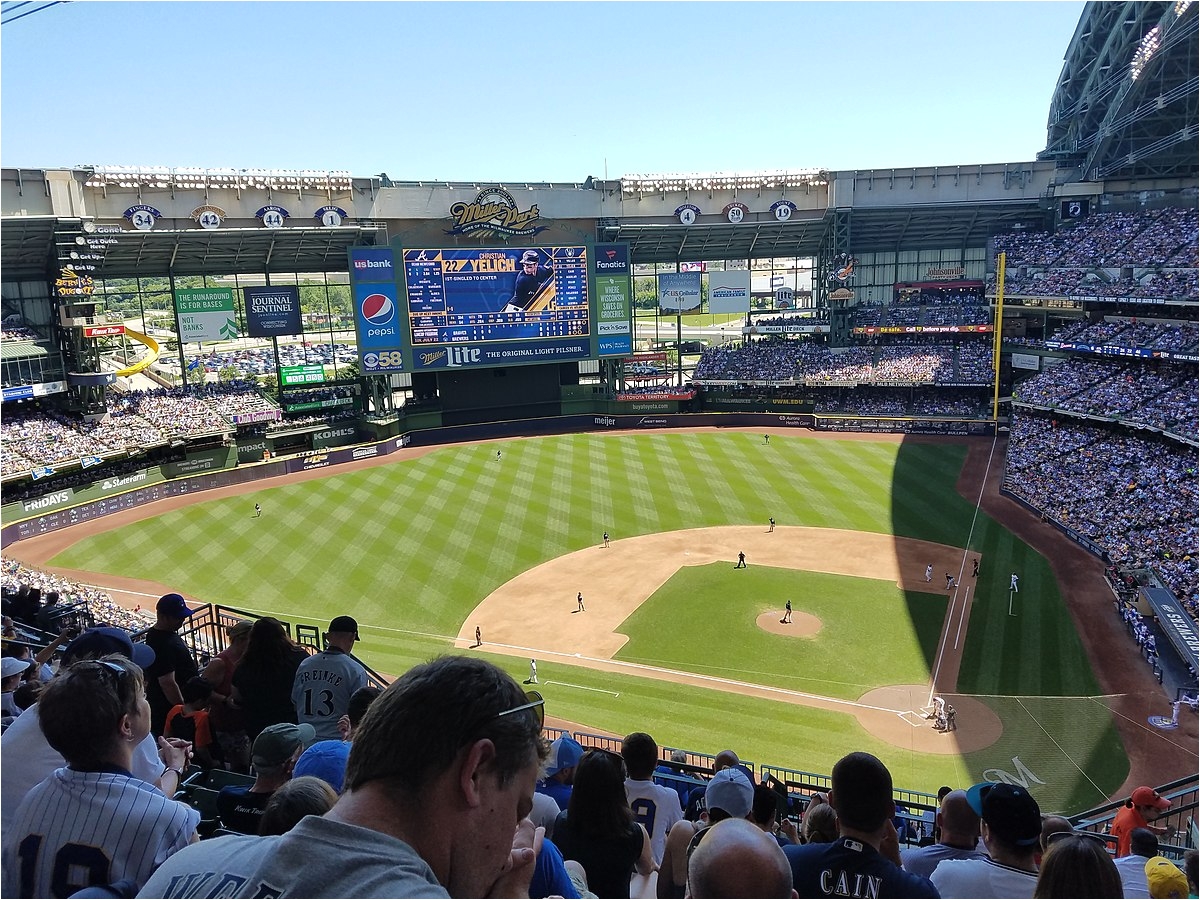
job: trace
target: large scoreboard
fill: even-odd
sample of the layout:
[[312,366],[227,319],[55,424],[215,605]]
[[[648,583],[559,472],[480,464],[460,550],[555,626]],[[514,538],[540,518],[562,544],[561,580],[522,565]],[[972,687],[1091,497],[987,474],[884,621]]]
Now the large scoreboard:
[[[364,374],[565,362],[631,353],[630,281],[627,246],[602,244],[594,246],[535,246],[459,248],[349,247],[349,263],[361,366]],[[593,308],[592,284],[599,284],[600,303]]]
[[585,247],[552,247],[523,250],[495,249],[407,249],[402,256],[412,346],[415,350],[425,345],[470,342],[507,341],[589,337],[588,259]]

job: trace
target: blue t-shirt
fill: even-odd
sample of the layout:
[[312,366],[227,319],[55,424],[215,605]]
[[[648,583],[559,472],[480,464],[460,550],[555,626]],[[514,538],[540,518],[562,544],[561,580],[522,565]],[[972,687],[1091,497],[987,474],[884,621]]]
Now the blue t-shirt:
[[842,838],[832,843],[814,843],[784,847],[783,851],[792,869],[794,890],[802,897],[936,898],[940,895],[929,880],[907,872],[883,857],[875,848],[850,838]]
[[572,790],[572,786],[568,784],[564,784],[553,780],[546,780],[536,784],[536,791],[549,796],[556,801],[561,811],[566,811],[569,802]]
[[534,872],[529,889],[529,897],[534,899],[552,896],[562,897],[566,900],[577,900],[579,895],[565,868],[563,857],[557,846],[548,838],[543,840],[541,852],[537,855]]

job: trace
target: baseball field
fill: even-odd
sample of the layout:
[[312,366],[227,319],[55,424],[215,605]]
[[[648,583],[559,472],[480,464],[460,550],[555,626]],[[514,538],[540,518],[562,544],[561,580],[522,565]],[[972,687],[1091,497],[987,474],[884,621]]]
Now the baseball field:
[[[333,615],[353,614],[361,624],[360,656],[377,671],[394,675],[440,652],[482,653],[524,681],[534,657],[549,717],[595,732],[649,731],[663,745],[713,753],[728,746],[752,761],[825,774],[850,749],[870,750],[888,763],[898,787],[934,792],[940,784],[965,785],[989,777],[1025,782],[1047,811],[1076,812],[1102,802],[1122,786],[1131,768],[1118,728],[1121,696],[1103,691],[1062,593],[1054,564],[977,506],[985,484],[1003,465],[990,440],[907,439],[879,436],[830,437],[708,429],[691,432],[574,435],[414,450],[310,477],[221,491],[160,505],[53,538],[54,555],[39,559],[37,540],[13,546],[13,555],[103,586],[181,591],[188,597],[324,627]],[[935,692],[956,707],[958,730],[940,734],[926,715]],[[1096,598],[1096,615],[1112,615],[1110,598]],[[794,609],[791,623],[780,622],[787,599]],[[733,568],[741,551],[747,568]]]

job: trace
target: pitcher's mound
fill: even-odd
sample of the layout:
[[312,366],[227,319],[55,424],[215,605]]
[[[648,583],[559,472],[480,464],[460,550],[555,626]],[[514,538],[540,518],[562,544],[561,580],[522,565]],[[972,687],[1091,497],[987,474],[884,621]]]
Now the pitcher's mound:
[[819,618],[810,614],[797,611],[793,612],[791,623],[781,623],[782,611],[771,611],[758,616],[756,620],[757,627],[772,634],[778,634],[796,637],[810,637],[816,635],[822,627],[822,623]]
[[915,751],[947,755],[967,753],[983,749],[995,743],[1003,735],[1003,725],[998,715],[985,703],[970,697],[946,693],[941,695],[956,711],[956,730],[944,733],[935,731],[933,719],[925,719],[922,709],[929,697],[929,685],[893,685],[873,689],[859,698],[860,707],[855,714],[863,728],[876,737],[896,746]]

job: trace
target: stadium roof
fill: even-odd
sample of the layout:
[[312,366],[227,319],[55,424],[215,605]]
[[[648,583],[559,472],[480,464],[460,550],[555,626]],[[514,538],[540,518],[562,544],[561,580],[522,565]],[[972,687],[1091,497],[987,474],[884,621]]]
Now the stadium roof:
[[[345,271],[348,246],[386,243],[386,227],[381,223],[361,222],[353,226],[274,229],[255,228],[121,231],[116,242],[108,246],[93,276],[99,279],[172,274],[188,275],[236,272],[300,272]],[[6,278],[43,277],[56,265],[58,240],[73,240],[84,222],[50,216],[5,216],[0,231],[0,256],[3,260]]]
[[824,243],[837,227],[847,229],[848,245],[855,254],[877,252],[986,246],[989,235],[1010,230],[1015,224],[1042,225],[1044,214],[1040,200],[1033,200],[831,210],[820,216],[795,215],[788,223],[726,224],[684,226],[676,222],[643,224],[601,219],[599,239],[630,243],[632,258],[639,263],[793,256],[819,257]]
[[1065,55],[1065,63],[1050,105],[1046,150],[1038,157],[1076,164],[1083,180],[1172,178],[1195,177],[1198,171],[1200,121],[1197,30],[1198,10],[1193,0],[1170,2],[1088,2]]

